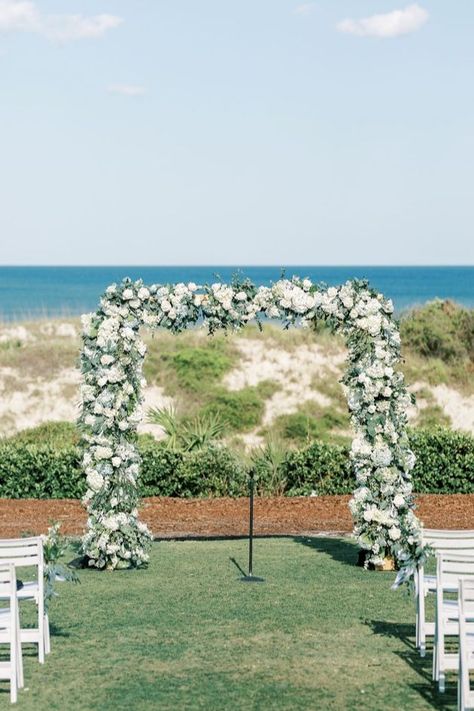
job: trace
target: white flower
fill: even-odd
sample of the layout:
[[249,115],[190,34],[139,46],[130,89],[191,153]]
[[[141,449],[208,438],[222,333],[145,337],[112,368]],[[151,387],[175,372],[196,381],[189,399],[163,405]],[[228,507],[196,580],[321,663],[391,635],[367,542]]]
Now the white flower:
[[241,291],[235,295],[235,299],[238,301],[243,301],[247,300],[247,295],[245,292]]
[[399,539],[401,535],[401,533],[400,528],[396,527],[397,526],[393,526],[389,529],[388,534],[391,540],[395,541]]
[[103,487],[104,483],[104,479],[102,475],[95,470],[90,470],[88,473],[86,478],[87,484],[92,491],[97,492]]
[[394,498],[393,501],[394,505],[398,508],[400,508],[404,506],[405,504],[405,499],[401,494],[397,494]]
[[113,531],[115,531],[119,529],[119,524],[118,517],[111,515],[112,516],[105,517],[102,522],[102,525],[107,529]]
[[150,293],[148,289],[145,287],[141,287],[138,291],[138,297],[141,301],[145,301],[146,300],[150,297]]
[[102,365],[106,366],[112,364],[114,361],[115,360],[113,356],[108,354],[105,354],[101,356],[100,361]]
[[382,467],[386,467],[391,463],[392,459],[392,454],[390,448],[387,446],[382,444],[380,445],[376,445],[372,454],[372,460],[376,466]]
[[107,459],[112,458],[113,454],[113,450],[109,447],[101,446],[97,446],[99,447],[96,447],[94,452],[96,460],[103,460]]
[[198,287],[197,286],[194,282],[189,282],[187,286],[188,290],[191,292],[192,292],[196,291]]
[[127,288],[123,291],[122,296],[122,298],[125,300],[130,300],[134,299],[134,293],[132,289],[128,288]]
[[90,313],[81,316],[81,318],[83,333],[86,336],[91,336],[93,331],[92,326],[92,322],[94,314]]
[[120,457],[118,456],[113,456],[111,462],[112,460],[112,465],[117,468],[118,467],[121,465],[122,461]]

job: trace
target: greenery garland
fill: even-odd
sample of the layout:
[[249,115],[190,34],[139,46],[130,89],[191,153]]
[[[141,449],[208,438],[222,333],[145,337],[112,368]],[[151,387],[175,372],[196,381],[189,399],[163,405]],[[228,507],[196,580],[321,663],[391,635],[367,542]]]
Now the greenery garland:
[[420,525],[415,515],[410,472],[415,462],[406,434],[407,410],[412,400],[405,387],[402,375],[396,368],[400,358],[400,337],[391,301],[371,289],[366,281],[352,280],[337,288],[312,284],[310,279],[280,279],[270,287],[257,287],[247,280],[234,281],[231,285],[217,283],[200,287],[193,283],[187,284],[145,286],[142,281],[125,280],[119,285],[113,284],[107,288],[96,313],[83,316],[83,348],[81,358],[83,378],[80,422],[85,448],[83,462],[88,488],[84,500],[89,514],[87,531],[83,539],[83,548],[91,566],[110,569],[142,565],[147,562],[151,533],[138,519],[137,480],[141,463],[135,446],[136,428],[142,417],[143,364],[146,348],[138,333],[141,326],[160,327],[176,332],[202,321],[211,333],[219,329],[237,329],[260,317],[279,319],[287,326],[297,323],[308,324],[322,318],[345,338],[349,351],[347,368],[343,381],[355,434],[350,454],[358,485],[350,504],[358,542],[366,552],[365,565],[377,565],[391,555],[404,570],[401,580],[407,577],[422,554]]

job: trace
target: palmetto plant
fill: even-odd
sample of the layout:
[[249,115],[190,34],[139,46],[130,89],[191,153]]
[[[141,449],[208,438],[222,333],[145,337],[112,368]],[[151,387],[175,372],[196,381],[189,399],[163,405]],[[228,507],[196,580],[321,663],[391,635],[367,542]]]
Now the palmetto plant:
[[171,404],[169,407],[159,408],[149,408],[147,415],[147,419],[149,423],[159,425],[162,429],[165,435],[165,442],[166,448],[175,451],[179,450],[180,428],[180,423],[175,409]]
[[198,415],[191,420],[186,420],[178,416],[174,407],[164,408],[149,408],[148,413],[148,421],[153,424],[158,424],[163,430],[166,436],[165,445],[168,449],[175,451],[193,451],[204,448],[216,440],[220,439],[224,434],[226,427],[225,423],[217,413]]
[[285,480],[282,474],[282,465],[287,454],[287,450],[283,443],[277,439],[272,437],[267,439],[264,445],[258,448],[253,454],[252,458],[255,463],[259,463],[266,471],[267,486],[270,493],[274,495],[283,495],[285,488]]

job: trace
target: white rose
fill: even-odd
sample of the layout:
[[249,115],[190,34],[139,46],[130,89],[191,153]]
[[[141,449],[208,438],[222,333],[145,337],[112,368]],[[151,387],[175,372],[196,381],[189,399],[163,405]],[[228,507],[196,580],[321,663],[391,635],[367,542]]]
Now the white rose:
[[128,288],[127,288],[123,291],[122,296],[122,298],[125,300],[130,300],[134,299],[134,293],[132,289]]
[[112,464],[114,467],[118,467],[121,465],[122,461],[120,457],[118,456],[113,456],[111,462],[112,460]]

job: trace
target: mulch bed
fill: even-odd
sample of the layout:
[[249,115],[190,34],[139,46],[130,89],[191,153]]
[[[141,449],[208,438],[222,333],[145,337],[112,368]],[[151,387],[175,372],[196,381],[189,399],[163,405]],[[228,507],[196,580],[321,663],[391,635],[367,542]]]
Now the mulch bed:
[[[141,519],[148,524],[155,537],[160,538],[235,536],[245,535],[248,530],[248,500],[244,498],[186,499],[151,497],[143,500]],[[348,507],[349,496],[323,496],[319,497],[280,497],[255,499],[255,535],[307,535],[349,533],[352,528],[352,521]],[[76,500],[64,500],[0,499],[0,537],[16,537],[26,533],[36,534],[45,533],[51,521],[61,521],[62,533],[79,536],[85,528],[86,514],[80,502]],[[417,499],[417,513],[426,527],[445,528],[474,529],[474,495],[420,495]]]

